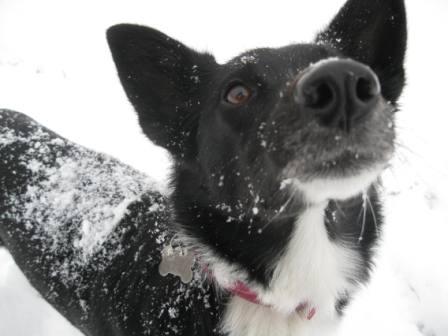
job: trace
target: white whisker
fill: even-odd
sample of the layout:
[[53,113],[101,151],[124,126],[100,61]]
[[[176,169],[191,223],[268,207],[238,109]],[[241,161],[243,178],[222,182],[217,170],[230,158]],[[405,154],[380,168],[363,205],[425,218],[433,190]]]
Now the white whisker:
[[369,196],[367,195],[366,199],[372,214],[376,231],[377,235],[379,235],[379,230],[377,222],[377,219]]
[[367,195],[365,191],[362,195],[363,200],[362,209],[362,217],[363,215],[362,221],[362,225],[360,234],[358,240],[358,244],[359,242],[360,244],[364,237],[366,220],[366,203]]
[[[274,220],[279,218],[280,214],[282,214],[292,200],[294,198],[295,194],[293,191],[290,196],[284,204],[284,205],[280,207],[279,211],[269,220],[267,224],[263,226],[262,230],[266,229]],[[295,217],[298,214],[294,214]]]

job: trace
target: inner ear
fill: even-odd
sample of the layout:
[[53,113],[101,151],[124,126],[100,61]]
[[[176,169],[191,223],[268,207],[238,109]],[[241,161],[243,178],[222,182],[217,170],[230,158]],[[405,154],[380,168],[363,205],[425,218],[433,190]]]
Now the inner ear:
[[335,17],[326,30],[320,33],[316,39],[317,43],[329,44],[342,52],[346,56],[368,65],[376,72],[382,85],[383,95],[386,99],[395,102],[400,95],[405,82],[404,62],[407,40],[407,33],[406,14],[404,0],[349,0]]
[[108,28],[107,37],[120,80],[129,99],[137,113],[140,124],[145,134],[155,143],[169,150],[173,155],[181,157],[192,155],[195,151],[195,135],[201,101],[205,96],[216,62],[211,55],[194,51],[181,43],[156,30],[146,27],[128,24],[121,24]]

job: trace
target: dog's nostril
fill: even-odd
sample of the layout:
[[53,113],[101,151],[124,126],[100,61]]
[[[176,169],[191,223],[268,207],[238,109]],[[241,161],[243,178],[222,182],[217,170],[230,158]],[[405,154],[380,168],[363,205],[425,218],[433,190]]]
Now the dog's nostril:
[[362,78],[362,77],[358,79],[356,86],[356,95],[359,100],[365,103],[369,102],[380,93],[377,85],[375,81],[371,79]]
[[319,84],[312,86],[304,90],[305,101],[305,105],[314,109],[321,109],[326,107],[331,104],[334,99],[334,95],[332,90],[329,84],[324,82]]

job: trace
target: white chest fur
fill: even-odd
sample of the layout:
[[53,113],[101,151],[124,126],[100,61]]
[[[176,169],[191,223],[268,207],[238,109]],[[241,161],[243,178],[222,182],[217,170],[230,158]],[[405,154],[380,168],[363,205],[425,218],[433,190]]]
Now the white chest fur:
[[[267,304],[271,307],[253,304],[236,297],[232,299],[228,307],[223,323],[224,330],[231,336],[285,336],[332,335],[335,331],[338,318],[335,309],[335,305],[338,298],[345,293],[353,291],[353,284],[348,280],[355,278],[359,263],[359,258],[355,251],[347,247],[339,245],[329,240],[324,222],[325,204],[307,209],[297,221],[295,229],[285,253],[275,266],[274,274],[269,291],[259,292],[259,297],[263,303]],[[302,303],[308,303],[310,308],[314,307],[316,311],[315,317],[310,321],[295,312],[296,307]]]

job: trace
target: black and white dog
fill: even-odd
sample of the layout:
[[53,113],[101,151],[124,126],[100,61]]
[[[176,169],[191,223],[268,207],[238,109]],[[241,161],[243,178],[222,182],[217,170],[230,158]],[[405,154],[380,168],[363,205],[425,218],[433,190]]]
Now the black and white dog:
[[175,161],[171,195],[167,198],[156,191],[143,175],[109,158],[75,146],[20,114],[4,111],[0,115],[0,236],[22,270],[44,297],[86,335],[219,335],[240,336],[333,335],[345,308],[361,283],[367,282],[382,224],[379,177],[394,152],[394,115],[405,80],[404,63],[407,36],[404,0],[349,0],[326,30],[319,34],[313,43],[292,45],[277,49],[256,49],[245,53],[224,64],[217,64],[211,55],[193,51],[177,41],[153,29],[134,25],[118,25],[108,29],[107,38],[125,91],[136,110],[144,133],[155,143],[168,149]]

